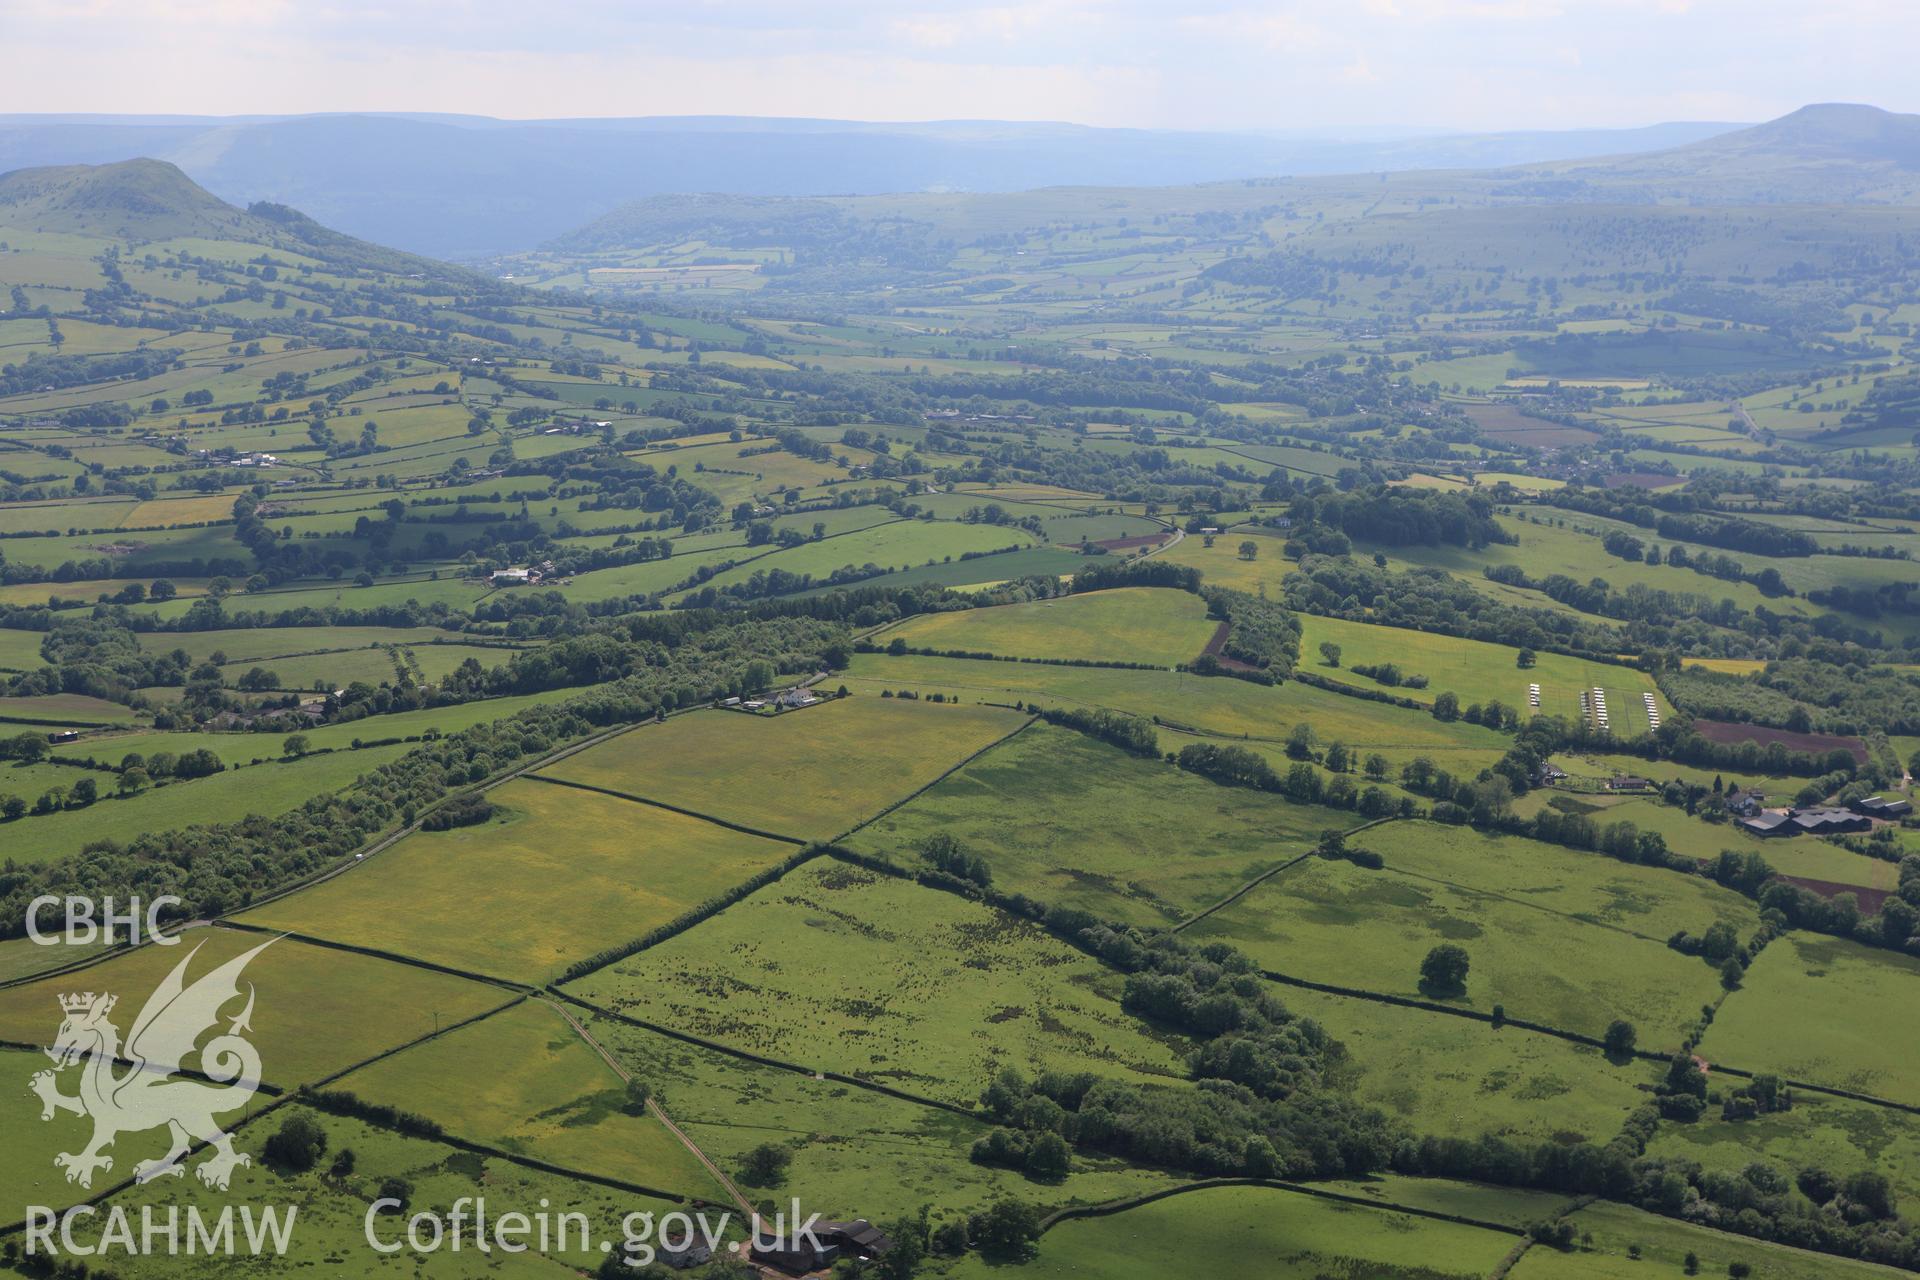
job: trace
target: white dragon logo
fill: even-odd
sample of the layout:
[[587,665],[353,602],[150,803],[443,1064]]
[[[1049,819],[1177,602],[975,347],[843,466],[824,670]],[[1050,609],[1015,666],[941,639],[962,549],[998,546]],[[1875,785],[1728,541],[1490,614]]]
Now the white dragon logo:
[[[143,1183],[163,1175],[180,1176],[193,1141],[207,1144],[212,1152],[195,1170],[205,1184],[225,1191],[235,1168],[252,1163],[249,1156],[234,1151],[231,1138],[213,1118],[243,1105],[260,1086],[260,1061],[256,1048],[239,1033],[248,1030],[254,1002],[253,986],[247,983],[246,1004],[224,1033],[211,1038],[198,1052],[199,1073],[223,1088],[178,1076],[201,1034],[220,1020],[220,1009],[240,994],[239,975],[251,959],[277,939],[270,939],[187,985],[184,974],[201,944],[197,944],[150,996],[135,1021],[123,1049],[118,1028],[107,1019],[118,998],[92,992],[59,996],[64,1017],[54,1044],[46,1051],[57,1066],[34,1074],[28,1087],[41,1098],[43,1121],[64,1110],[94,1119],[92,1139],[81,1152],[56,1154],[54,1161],[69,1181],[90,1188],[96,1170],[112,1170],[112,1157],[102,1153],[120,1133],[168,1127],[172,1146],[165,1156],[135,1165],[135,1181]],[[58,1093],[57,1074],[83,1061],[77,1095]],[[127,1063],[128,1070],[116,1074],[115,1063]]]

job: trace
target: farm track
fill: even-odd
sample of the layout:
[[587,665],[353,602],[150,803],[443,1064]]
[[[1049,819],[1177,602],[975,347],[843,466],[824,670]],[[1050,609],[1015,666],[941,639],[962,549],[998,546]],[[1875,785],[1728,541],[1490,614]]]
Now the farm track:
[[[569,1179],[680,1203],[680,1194],[549,1162],[487,1144],[444,1133],[429,1141]],[[311,1083],[310,1087],[316,1091],[357,1071],[431,1041],[483,1021],[519,1004],[525,994],[505,1003],[387,1049],[338,1070]],[[264,1118],[283,1105],[300,1101],[299,1091],[261,1081],[259,1091],[269,1096],[265,1106],[248,1112],[229,1127],[230,1134]],[[87,1191],[88,1200],[79,1202],[97,1207],[114,1196],[139,1185],[131,1175],[97,1192]],[[22,1232],[28,1224],[24,1221],[0,1225],[0,1238]],[[383,1131],[401,1133],[406,1131],[356,1115],[362,1122]],[[194,1142],[183,1161],[207,1149],[208,1143]],[[180,1074],[191,1079],[208,1079],[197,1072],[183,1069]],[[689,1142],[689,1148],[711,1169],[711,1163]],[[675,1125],[660,1116],[669,1129],[686,1141]],[[604,1053],[588,1036],[588,1044]],[[730,1190],[732,1185],[717,1174]]]
[[[666,1113],[654,1097],[648,1096],[647,1109],[674,1137],[678,1139],[724,1190],[750,1222],[757,1222],[757,1215],[752,1206],[727,1175]],[[557,1012],[575,1032],[615,1073],[625,1083],[631,1083],[632,1076],[612,1053],[603,1046],[563,1003],[556,999],[541,997],[542,1001]]]
[[[1314,850],[1309,850],[1251,879],[1222,899],[1176,924],[1168,932],[1176,934],[1205,919],[1235,902],[1263,884],[1314,856]],[[1370,829],[1401,820],[1397,815],[1372,820],[1358,825],[1343,832],[1343,837],[1349,837]]]

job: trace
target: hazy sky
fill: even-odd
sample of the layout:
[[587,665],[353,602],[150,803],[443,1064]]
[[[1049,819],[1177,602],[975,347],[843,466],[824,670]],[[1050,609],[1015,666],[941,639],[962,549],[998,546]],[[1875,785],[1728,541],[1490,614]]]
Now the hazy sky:
[[901,120],[964,118],[1065,120],[1091,124],[1176,128],[1332,129],[1347,125],[1506,129],[1768,118],[1810,101],[1868,101],[1896,110],[1920,110],[1912,63],[1920,32],[1917,0],[1292,0],[1239,4],[1208,0],[1027,0],[999,5],[937,0],[436,0],[0,0],[0,112],[276,113],[371,110],[446,111],[517,117],[743,114]]

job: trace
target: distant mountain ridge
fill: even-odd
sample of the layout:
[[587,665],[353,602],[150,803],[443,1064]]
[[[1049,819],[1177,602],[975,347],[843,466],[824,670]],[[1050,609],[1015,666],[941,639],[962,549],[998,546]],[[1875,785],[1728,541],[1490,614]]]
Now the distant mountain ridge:
[[1813,104],[1772,121],[1668,149],[1641,154],[1565,162],[1550,167],[1556,176],[1615,194],[1634,193],[1645,199],[1680,198],[1726,203],[1920,203],[1920,115],[1894,113],[1864,104]]
[[434,260],[377,245],[334,231],[294,208],[261,201],[244,210],[220,200],[173,164],[147,157],[110,164],[37,167],[0,173],[0,226],[147,242],[191,237],[252,243],[368,269],[445,278],[467,277],[470,273]]
[[1244,178],[1438,168],[1477,168],[1668,148],[1726,132],[1738,125],[1709,123],[1659,125],[1643,129],[1448,135],[1412,132],[1355,137],[1101,129],[1068,124],[957,120],[902,123],[714,117],[517,121],[462,116],[349,114],[291,117],[0,116],[0,168],[119,161],[140,155],[170,161],[210,191],[238,205],[266,199],[304,209],[326,224],[367,239],[445,258],[523,249],[555,238],[630,200],[691,192],[771,196],[814,196],[929,191],[1014,191],[1058,185],[1165,186]]
[[[548,242],[557,251],[590,253],[669,242],[706,231],[726,237],[777,227],[763,242],[799,243],[826,235],[851,244],[873,226],[904,218],[935,238],[1033,223],[1020,209],[1034,197],[1052,197],[1051,216],[1060,218],[1063,204],[1090,221],[1135,220],[1205,208],[1246,212],[1298,200],[1363,202],[1374,222],[1388,199],[1397,202],[1387,216],[1400,220],[1474,216],[1481,235],[1520,234],[1531,206],[1669,206],[1672,213],[1691,206],[1756,207],[1785,204],[1854,208],[1892,206],[1882,212],[1920,212],[1920,118],[1860,105],[1828,104],[1805,107],[1777,120],[1650,152],[1494,168],[1377,172],[1164,187],[1013,193],[826,197],[655,196],[628,202]],[[750,235],[725,243],[755,244]]]

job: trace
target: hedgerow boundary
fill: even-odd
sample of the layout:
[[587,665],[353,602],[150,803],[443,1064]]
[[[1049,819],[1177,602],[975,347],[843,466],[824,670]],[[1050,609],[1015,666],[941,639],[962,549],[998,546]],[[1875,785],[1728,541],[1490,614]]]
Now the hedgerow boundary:
[[1040,1229],[1043,1234],[1063,1222],[1111,1216],[1176,1196],[1221,1188],[1252,1187],[1305,1195],[1319,1199],[1498,1232],[1505,1235],[1525,1236],[1525,1230],[1512,1224],[1488,1221],[1442,1211],[1386,1203],[1366,1197],[1289,1181],[1248,1177],[1202,1179],[1096,1205],[1070,1206],[1056,1211],[1041,1219]]
[[661,809],[755,837],[792,845],[804,845],[809,843],[802,839],[749,826],[706,813],[624,791],[535,772],[525,775],[527,780],[576,789]]

